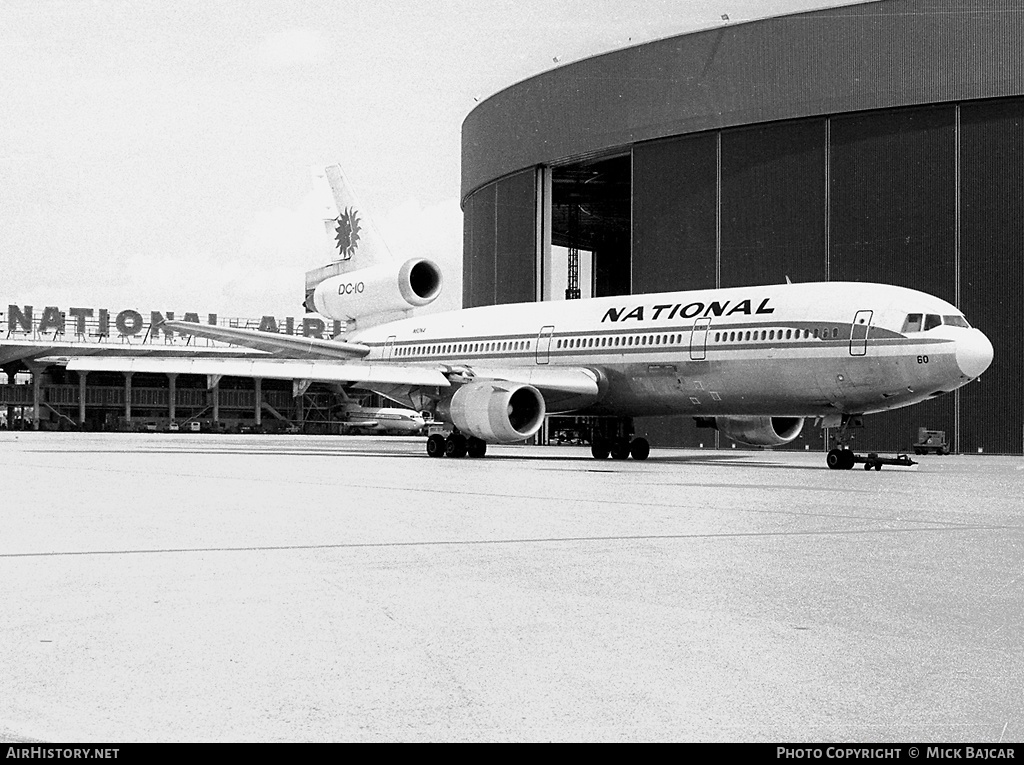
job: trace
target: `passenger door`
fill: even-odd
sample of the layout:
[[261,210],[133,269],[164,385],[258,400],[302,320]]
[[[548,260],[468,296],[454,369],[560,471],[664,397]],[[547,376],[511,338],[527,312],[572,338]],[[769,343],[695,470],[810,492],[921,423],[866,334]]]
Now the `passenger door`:
[[867,344],[873,313],[871,310],[860,310],[856,312],[851,328],[850,343],[850,354],[853,356],[865,356],[867,352]]
[[690,344],[690,360],[706,360],[707,337],[711,322],[711,318],[707,317],[696,319],[691,333]]
[[548,364],[550,359],[550,348],[554,327],[549,325],[543,327],[538,334],[536,352],[536,364]]

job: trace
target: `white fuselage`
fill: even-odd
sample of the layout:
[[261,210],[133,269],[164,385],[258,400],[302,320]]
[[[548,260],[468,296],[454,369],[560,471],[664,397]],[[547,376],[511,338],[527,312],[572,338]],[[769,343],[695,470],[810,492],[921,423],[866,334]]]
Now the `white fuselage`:
[[347,404],[338,412],[339,420],[342,426],[350,431],[361,433],[415,434],[423,431],[425,424],[423,416],[420,412],[408,409],[392,407],[366,407],[355,404]]
[[[599,394],[564,403],[562,411],[625,416],[684,414],[700,417],[728,415],[814,416],[841,413],[870,413],[909,405],[955,389],[980,375],[992,360],[992,345],[980,331],[969,327],[954,305],[925,293],[888,285],[828,282],[617,296],[582,300],[490,306],[414,317],[366,329],[348,339],[372,348],[365,361],[429,366],[484,375],[503,369],[572,367],[592,370],[599,378]],[[914,315],[939,317],[945,321],[927,330],[907,321]]]

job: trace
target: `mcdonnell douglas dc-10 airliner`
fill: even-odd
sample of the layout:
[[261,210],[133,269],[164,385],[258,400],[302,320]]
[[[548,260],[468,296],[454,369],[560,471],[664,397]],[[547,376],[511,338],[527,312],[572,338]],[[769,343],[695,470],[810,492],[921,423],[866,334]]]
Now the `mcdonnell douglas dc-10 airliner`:
[[[517,443],[536,435],[548,413],[619,418],[685,414],[745,445],[774,446],[794,441],[807,418],[838,431],[836,444],[825,460],[832,469],[849,469],[857,460],[848,445],[848,429],[859,424],[863,415],[912,405],[950,392],[981,376],[993,359],[992,343],[951,303],[915,290],[880,284],[831,282],[770,285],[479,307],[429,315],[411,315],[411,309],[429,304],[441,292],[442,273],[432,261],[420,257],[396,263],[360,209],[338,166],[324,172],[337,202],[329,222],[340,252],[351,259],[315,271],[307,284],[307,308],[348,324],[344,338],[302,338],[275,333],[168,321],[166,326],[176,331],[228,341],[271,353],[267,359],[136,359],[116,362],[123,371],[169,371],[293,379],[298,387],[312,381],[329,381],[372,392],[431,415],[447,428],[427,438],[427,454],[437,457],[483,457],[488,443]],[[647,440],[609,431],[592,439],[593,456],[645,459],[651,450]],[[96,358],[72,359],[71,369],[112,368]]]

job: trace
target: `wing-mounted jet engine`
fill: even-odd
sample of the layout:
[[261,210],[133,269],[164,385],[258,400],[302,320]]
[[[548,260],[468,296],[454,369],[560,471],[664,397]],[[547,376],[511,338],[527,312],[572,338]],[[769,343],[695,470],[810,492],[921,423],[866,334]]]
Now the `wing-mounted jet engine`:
[[715,428],[732,440],[744,445],[755,446],[780,446],[792,442],[800,434],[805,420],[797,417],[741,416],[724,416],[713,418],[713,423],[701,422],[697,424]]
[[452,397],[448,408],[452,423],[463,433],[494,443],[515,443],[531,437],[541,428],[545,414],[544,399],[537,389],[529,385],[504,382],[480,381],[461,386]]
[[438,402],[436,416],[453,424],[457,430],[447,438],[439,434],[429,436],[427,450],[431,456],[480,457],[484,456],[487,443],[509,444],[524,441],[537,433],[543,423],[546,412],[544,398],[537,388],[526,384],[493,380],[467,383],[460,386],[449,399]]

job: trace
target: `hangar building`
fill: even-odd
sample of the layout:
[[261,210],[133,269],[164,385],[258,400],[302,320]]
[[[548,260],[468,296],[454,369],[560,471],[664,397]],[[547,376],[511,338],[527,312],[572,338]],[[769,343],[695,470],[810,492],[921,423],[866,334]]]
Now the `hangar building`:
[[[1024,453],[1024,324],[1021,320],[1024,255],[1024,8],[1004,0],[884,0],[712,28],[607,53],[556,68],[511,86],[480,103],[467,117],[462,128],[462,203],[464,211],[464,306],[771,283],[829,280],[885,282],[930,292],[957,305],[994,342],[995,360],[983,379],[929,403],[866,418],[867,430],[857,433],[855,448],[906,450],[918,426],[946,431],[955,452]],[[637,419],[635,429],[660,445],[695,445],[712,437],[687,418]],[[792,448],[820,448],[822,434],[808,426]]]

